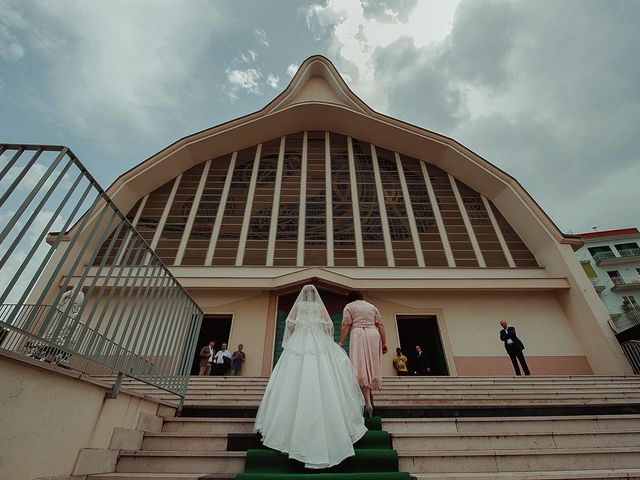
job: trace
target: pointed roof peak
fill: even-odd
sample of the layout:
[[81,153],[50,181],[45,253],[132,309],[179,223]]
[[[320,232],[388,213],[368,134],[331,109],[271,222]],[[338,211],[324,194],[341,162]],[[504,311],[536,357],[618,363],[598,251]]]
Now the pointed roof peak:
[[282,110],[293,105],[313,102],[328,103],[342,106],[362,113],[369,114],[371,109],[350,90],[348,86],[331,61],[320,55],[315,55],[306,59],[300,66],[286,89],[265,108],[267,114]]

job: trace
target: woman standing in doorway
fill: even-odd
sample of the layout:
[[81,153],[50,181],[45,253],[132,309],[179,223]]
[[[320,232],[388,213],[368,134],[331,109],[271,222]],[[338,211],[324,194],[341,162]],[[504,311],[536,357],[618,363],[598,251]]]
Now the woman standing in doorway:
[[382,355],[387,353],[386,337],[380,314],[377,308],[368,302],[362,300],[362,295],[358,292],[350,292],[348,298],[349,303],[344,307],[340,338],[338,344],[342,346],[347,336],[350,335],[349,355],[354,373],[365,400],[365,410],[368,416],[372,416],[373,409],[372,404],[372,390],[381,390],[381,367]]

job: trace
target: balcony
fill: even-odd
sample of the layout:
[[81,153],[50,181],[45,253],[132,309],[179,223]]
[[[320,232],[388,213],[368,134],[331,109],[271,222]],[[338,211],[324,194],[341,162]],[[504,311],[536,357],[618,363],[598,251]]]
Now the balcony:
[[640,307],[634,307],[627,310],[620,314],[612,314],[610,323],[616,333],[620,333],[639,324],[640,324]]
[[619,277],[610,278],[614,284],[611,288],[611,290],[616,292],[633,290],[640,289],[640,280],[636,280],[629,282]]
[[607,266],[624,264],[638,261],[640,263],[640,248],[635,248],[631,249],[619,250],[620,256],[616,256],[613,251],[604,251],[593,254],[593,258],[597,266]]
[[596,278],[592,278],[591,281],[592,284],[597,293],[599,294],[603,291],[604,291],[606,287],[604,285],[600,280]]

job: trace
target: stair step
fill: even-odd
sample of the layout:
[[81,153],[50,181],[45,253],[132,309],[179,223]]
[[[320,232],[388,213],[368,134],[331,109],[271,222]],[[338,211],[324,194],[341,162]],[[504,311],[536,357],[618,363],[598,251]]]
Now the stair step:
[[538,450],[497,450],[442,452],[416,451],[398,451],[400,470],[415,473],[452,473],[527,472],[575,470],[583,469],[602,470],[608,469],[637,468],[640,461],[640,447],[617,447],[613,448],[542,449]]
[[640,478],[640,469],[618,469],[614,470],[572,470],[558,471],[536,472],[532,473],[528,472],[502,472],[480,473],[451,473],[417,474],[413,475],[416,480],[488,480],[497,479],[520,480],[605,480],[632,479],[636,479]]
[[473,417],[451,418],[384,418],[382,427],[393,435],[403,433],[417,434],[426,433],[505,433],[564,432],[587,431],[591,432],[600,431],[618,431],[623,430],[640,431],[640,415],[634,414],[630,415],[614,415],[554,416],[512,417]]
[[148,473],[152,472],[167,473],[188,473],[213,472],[227,474],[234,474],[239,473],[243,470],[245,461],[245,452],[209,451],[121,451],[118,462],[116,471],[122,473]]

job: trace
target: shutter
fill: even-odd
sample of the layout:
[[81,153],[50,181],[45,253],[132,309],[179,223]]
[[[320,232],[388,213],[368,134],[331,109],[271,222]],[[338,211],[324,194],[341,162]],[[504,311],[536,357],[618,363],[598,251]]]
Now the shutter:
[[585,272],[590,279],[597,278],[598,276],[593,267],[590,263],[581,263],[582,266]]

